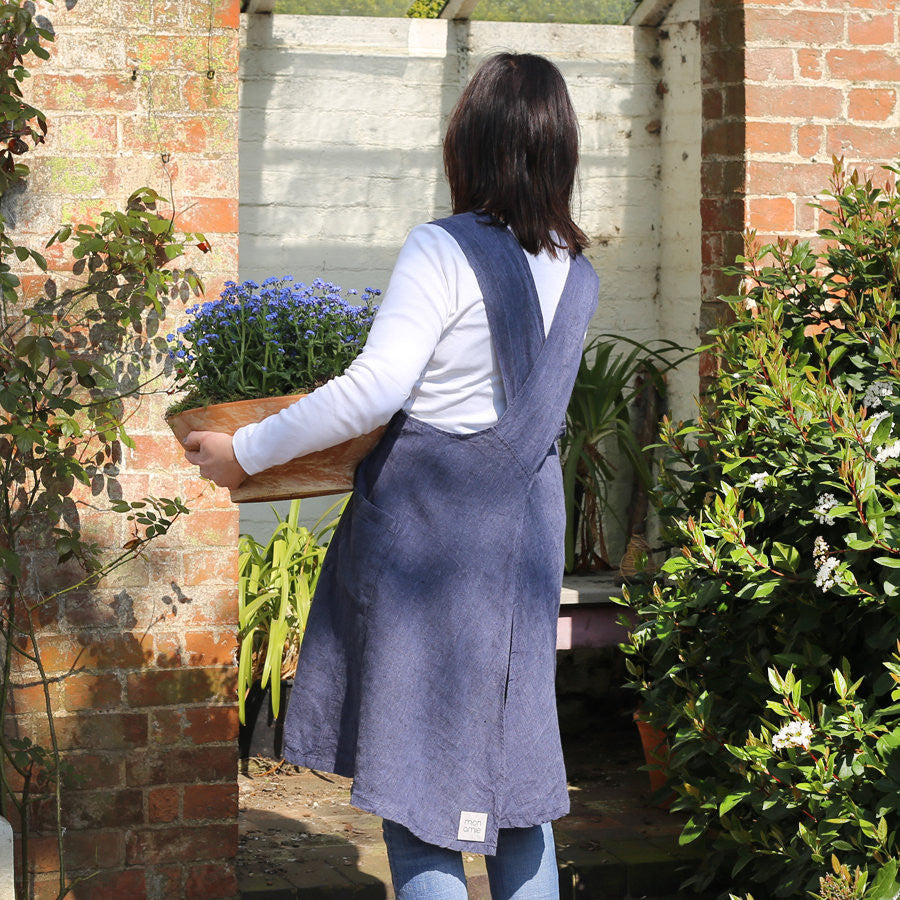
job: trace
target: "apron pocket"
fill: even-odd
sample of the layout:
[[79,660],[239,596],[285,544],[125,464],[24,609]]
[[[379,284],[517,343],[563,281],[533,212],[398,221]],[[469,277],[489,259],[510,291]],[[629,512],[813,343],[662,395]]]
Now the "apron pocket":
[[335,576],[349,594],[365,607],[373,596],[390,556],[400,527],[396,519],[389,513],[373,504],[357,491],[353,495],[351,504],[347,511],[351,517],[341,554],[338,560]]

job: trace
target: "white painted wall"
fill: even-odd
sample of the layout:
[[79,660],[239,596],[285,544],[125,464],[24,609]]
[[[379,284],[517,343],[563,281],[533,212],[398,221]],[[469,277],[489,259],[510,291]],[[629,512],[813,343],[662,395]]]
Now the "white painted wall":
[[[348,287],[386,287],[393,261],[408,231],[415,225],[449,213],[449,193],[443,178],[440,141],[447,117],[470,73],[484,57],[501,50],[539,53],[552,59],[565,75],[581,125],[582,159],[576,217],[593,242],[588,254],[601,277],[600,307],[591,332],[613,332],[644,341],[664,335],[695,342],[700,259],[686,249],[685,234],[699,227],[699,88],[698,49],[679,61],[692,33],[686,24],[676,40],[659,41],[656,29],[641,27],[296,16],[244,15],[241,84],[240,163],[240,279],[290,274],[303,281],[320,275]],[[272,529],[267,504],[243,506],[241,527],[259,536]],[[678,395],[697,391],[693,383]],[[657,88],[666,79],[668,94]],[[319,505],[306,501],[311,514]]]

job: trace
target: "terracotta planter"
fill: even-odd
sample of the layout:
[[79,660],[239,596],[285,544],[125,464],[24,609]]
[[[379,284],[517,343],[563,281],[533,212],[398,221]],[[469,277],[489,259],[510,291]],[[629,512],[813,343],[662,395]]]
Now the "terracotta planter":
[[[270,468],[250,477],[238,488],[230,491],[232,502],[270,501],[317,496],[352,491],[354,472],[361,459],[374,447],[385,428],[381,428],[368,434],[324,450],[299,457],[283,465]],[[192,431],[207,431],[233,433],[241,426],[262,420],[295,402],[302,395],[297,395],[238,401],[182,411],[168,418],[167,422],[180,443]]]
[[[666,733],[642,718],[641,711],[637,710],[633,714],[634,721],[638,729],[648,770],[651,788],[654,792],[659,790],[665,786],[667,780],[666,769],[668,758],[668,746]],[[662,805],[668,806],[668,802]]]

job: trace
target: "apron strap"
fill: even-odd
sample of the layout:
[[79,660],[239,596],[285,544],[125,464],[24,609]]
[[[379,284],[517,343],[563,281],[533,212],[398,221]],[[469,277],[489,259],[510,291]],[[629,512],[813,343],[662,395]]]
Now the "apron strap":
[[523,250],[509,229],[493,225],[490,218],[470,212],[434,222],[445,229],[456,239],[476,275],[484,299],[488,321],[506,393],[507,408],[495,428],[529,473],[535,472],[552,449],[564,423],[566,409],[580,362],[584,336],[598,301],[597,277],[590,263],[580,254],[571,260],[568,276],[546,341],[538,294]]
[[507,403],[511,403],[530,373],[544,343],[544,325],[539,301],[533,279],[522,249],[511,231],[486,215],[470,212],[432,222],[450,233],[458,243],[475,274],[483,295],[490,330],[500,370]]

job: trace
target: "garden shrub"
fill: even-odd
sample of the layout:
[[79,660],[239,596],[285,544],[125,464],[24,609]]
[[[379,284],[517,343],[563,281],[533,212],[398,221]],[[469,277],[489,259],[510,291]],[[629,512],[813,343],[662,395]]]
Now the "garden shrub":
[[900,823],[900,441],[900,326],[896,321],[900,274],[900,200],[894,180],[900,169],[887,166],[885,187],[845,170],[837,160],[830,190],[815,205],[830,219],[817,240],[760,246],[749,234],[746,253],[729,272],[741,278],[738,295],[723,298],[733,315],[711,335],[720,374],[694,425],[663,424],[663,471],[657,499],[665,535],[675,549],[655,579],[633,589],[624,601],[635,626],[625,647],[632,685],[640,692],[645,715],[669,733],[668,785],[677,793],[672,809],[690,814],[681,841],[705,838],[711,852],[687,885],[700,890],[718,873],[736,891],[751,889],[761,897],[896,897]]

